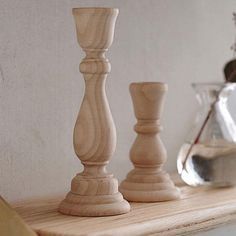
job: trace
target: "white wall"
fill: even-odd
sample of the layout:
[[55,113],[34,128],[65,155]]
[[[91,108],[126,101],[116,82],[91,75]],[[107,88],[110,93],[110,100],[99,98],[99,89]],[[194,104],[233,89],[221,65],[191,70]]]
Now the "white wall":
[[10,201],[17,201],[28,198],[52,195],[68,192],[71,178],[81,170],[81,166],[74,153],[72,143],[72,133],[74,124],[83,94],[84,84],[78,66],[84,54],[77,44],[74,23],[71,12],[71,7],[88,6],[99,6],[118,7],[120,11],[116,27],[114,42],[108,55],[112,65],[112,70],[107,82],[107,93],[117,128],[118,140],[116,152],[108,168],[122,179],[130,168],[128,153],[135,136],[133,129],[135,122],[128,87],[132,81],[162,81],[168,83],[169,89],[162,121],[164,128],[162,138],[168,150],[169,158],[165,168],[169,170],[175,170],[177,153],[190,127],[197,106],[192,89],[190,87],[190,82],[217,81],[222,80],[222,66],[231,57],[232,53],[229,48],[233,40],[235,31],[231,19],[232,12],[235,8],[235,0],[140,0],[122,0],[118,1],[94,0],[72,1],[60,0],[0,0],[0,194]]

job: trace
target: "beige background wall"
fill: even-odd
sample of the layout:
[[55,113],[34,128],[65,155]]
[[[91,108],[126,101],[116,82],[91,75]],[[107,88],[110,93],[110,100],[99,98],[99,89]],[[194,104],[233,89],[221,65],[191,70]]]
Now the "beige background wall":
[[163,81],[169,84],[169,90],[162,121],[164,128],[162,136],[168,150],[169,158],[166,168],[170,170],[175,170],[177,153],[189,129],[197,107],[192,89],[190,87],[190,82],[218,81],[222,79],[222,67],[226,60],[230,59],[232,54],[229,48],[233,41],[235,32],[231,18],[232,12],[235,8],[235,0],[131,0],[110,1],[100,0],[75,1],[59,0],[0,0],[0,194],[10,201],[19,201],[27,198],[53,195],[66,192],[69,187],[71,178],[82,168],[73,151],[72,142],[72,131],[82,97],[84,86],[78,66],[83,54],[77,43],[74,23],[71,12],[71,7],[88,6],[101,6],[116,7],[120,9],[113,45],[108,54],[112,64],[112,71],[107,82],[107,92],[117,129],[118,140],[116,153],[109,166],[119,179],[123,178],[130,168],[128,153],[135,136],[132,129],[135,122],[128,89],[129,84],[133,81]]

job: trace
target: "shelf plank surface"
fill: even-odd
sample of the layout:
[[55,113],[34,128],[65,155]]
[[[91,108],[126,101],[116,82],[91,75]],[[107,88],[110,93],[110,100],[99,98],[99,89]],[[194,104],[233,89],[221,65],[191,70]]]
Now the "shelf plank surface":
[[180,200],[157,203],[131,203],[132,209],[130,213],[122,215],[102,217],[76,217],[63,215],[57,212],[58,205],[62,198],[47,199],[28,202],[15,205],[15,209],[30,226],[41,236],[68,236],[91,235],[169,235],[184,235],[202,230],[206,230],[231,222],[236,222],[236,188],[228,188],[212,189],[203,187],[195,188],[191,188],[178,181],[177,184],[181,190],[182,196]]

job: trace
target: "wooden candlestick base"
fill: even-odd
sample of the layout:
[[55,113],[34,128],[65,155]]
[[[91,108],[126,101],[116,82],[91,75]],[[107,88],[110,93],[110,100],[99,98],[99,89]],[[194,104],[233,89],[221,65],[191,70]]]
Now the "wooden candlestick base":
[[164,94],[167,92],[167,85],[162,83],[149,82],[143,83],[131,83],[130,90],[136,117],[138,121],[134,128],[138,135],[130,151],[130,158],[135,167],[134,170],[130,171],[125,179],[121,184],[119,188],[125,199],[136,202],[151,202],[164,201],[177,199],[181,196],[179,190],[175,187],[168,174],[161,169],[162,166],[166,160],[166,150],[159,136],[159,133],[161,129],[160,122],[160,116],[162,111]]
[[115,150],[116,142],[116,132],[115,127],[109,107],[105,91],[105,83],[107,75],[110,71],[111,66],[108,60],[105,56],[105,53],[112,44],[116,19],[118,14],[118,9],[106,8],[78,8],[73,10],[73,14],[75,18],[77,33],[77,37],[80,45],[86,53],[86,57],[82,61],[80,65],[80,72],[83,73],[85,81],[85,94],[75,126],[74,131],[74,150],[84,166],[84,171],[76,175],[72,181],[71,186],[71,190],[59,206],[59,211],[65,214],[83,216],[102,216],[122,214],[129,212],[130,208],[129,204],[118,190],[118,182],[112,175],[107,173],[106,166]]
[[92,177],[87,177],[81,173],[76,176],[72,181],[71,187],[71,191],[67,195],[65,199],[61,202],[60,206],[59,211],[64,214],[82,216],[103,216],[116,215],[126,213],[130,210],[130,206],[123,198],[122,194],[118,192],[118,181],[111,175],[104,175],[103,177],[99,177],[99,175]]

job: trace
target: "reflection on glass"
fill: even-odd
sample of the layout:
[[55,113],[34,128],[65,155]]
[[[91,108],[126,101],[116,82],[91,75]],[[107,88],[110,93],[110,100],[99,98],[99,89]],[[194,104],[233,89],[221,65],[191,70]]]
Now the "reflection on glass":
[[197,84],[193,84],[197,99],[200,105],[200,109],[198,113],[190,136],[182,146],[179,153],[177,163],[178,171],[181,175],[182,179],[188,184],[194,186],[200,185],[225,186],[230,186],[236,184],[236,125],[228,109],[228,100],[231,94],[236,88],[236,84],[232,83],[201,83]]

